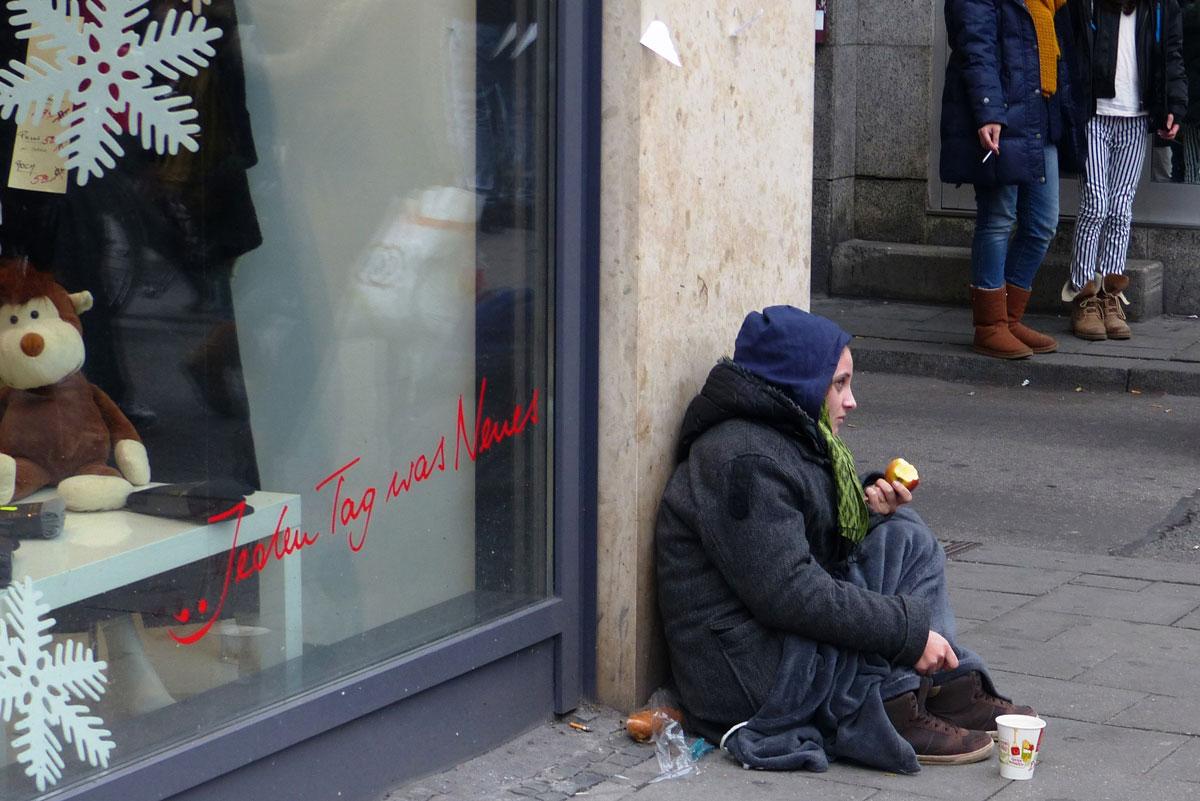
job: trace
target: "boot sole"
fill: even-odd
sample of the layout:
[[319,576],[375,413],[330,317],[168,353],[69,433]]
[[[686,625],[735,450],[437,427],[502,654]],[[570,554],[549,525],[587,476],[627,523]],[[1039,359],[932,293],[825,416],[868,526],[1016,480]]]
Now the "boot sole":
[[989,741],[987,745],[971,752],[949,755],[917,755],[917,760],[919,764],[940,765],[955,765],[975,763],[988,759],[994,750],[994,743]]
[[1102,341],[1110,338],[1105,334],[1083,334],[1072,331],[1073,335],[1078,338],[1090,341]]
[[1052,353],[1056,352],[1058,348],[1057,344],[1049,347],[1039,348],[1031,348],[1034,354],[1045,354]]
[[1126,340],[1131,339],[1131,334],[1120,335],[1108,334],[1107,337],[1108,339],[1121,340]]
[[998,351],[982,348],[978,346],[973,346],[973,350],[978,353],[992,357],[1012,360],[1026,358],[1032,355],[1034,351],[1017,353]]

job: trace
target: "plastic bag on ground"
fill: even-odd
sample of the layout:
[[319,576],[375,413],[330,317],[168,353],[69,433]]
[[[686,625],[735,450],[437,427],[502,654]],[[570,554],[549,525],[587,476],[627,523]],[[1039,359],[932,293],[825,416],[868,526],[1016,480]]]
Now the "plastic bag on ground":
[[650,783],[687,776],[697,771],[696,763],[697,761],[679,723],[672,721],[654,735],[653,739],[660,772]]

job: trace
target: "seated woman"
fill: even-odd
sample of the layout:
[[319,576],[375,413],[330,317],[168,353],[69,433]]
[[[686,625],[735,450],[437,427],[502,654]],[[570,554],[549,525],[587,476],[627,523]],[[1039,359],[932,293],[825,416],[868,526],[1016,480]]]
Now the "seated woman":
[[905,505],[913,497],[903,484],[872,476],[864,484],[855,473],[853,458],[836,433],[854,407],[850,336],[828,320],[785,305],[749,314],[737,338],[734,359],[719,361],[685,414],[675,470],[662,498],[656,530],[658,594],[673,672],[690,726],[752,768],[825,770],[831,756],[912,774],[924,763],[958,764],[986,759],[992,752],[996,715],[1034,712],[999,697],[980,657],[956,643],[955,624],[946,593],[944,551],[924,522]]

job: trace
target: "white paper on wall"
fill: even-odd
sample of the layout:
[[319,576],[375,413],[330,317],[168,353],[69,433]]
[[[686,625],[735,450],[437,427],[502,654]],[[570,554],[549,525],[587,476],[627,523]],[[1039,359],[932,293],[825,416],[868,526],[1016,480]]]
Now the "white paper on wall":
[[654,20],[645,30],[640,40],[641,44],[677,67],[682,67],[678,52],[673,42],[669,29],[662,21]]

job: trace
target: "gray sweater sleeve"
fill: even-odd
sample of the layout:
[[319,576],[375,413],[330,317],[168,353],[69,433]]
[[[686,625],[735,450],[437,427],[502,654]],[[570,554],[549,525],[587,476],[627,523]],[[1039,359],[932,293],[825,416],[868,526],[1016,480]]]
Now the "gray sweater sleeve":
[[897,664],[912,665],[921,656],[928,636],[931,612],[925,600],[912,596],[890,596],[864,589],[830,575],[811,555],[805,531],[805,517],[799,503],[803,502],[795,485],[773,459],[760,455],[741,455],[725,461],[719,469],[695,470],[692,477],[698,507],[699,533],[706,551],[741,601],[762,624],[775,629],[793,632],[816,641],[881,655]]

